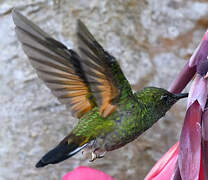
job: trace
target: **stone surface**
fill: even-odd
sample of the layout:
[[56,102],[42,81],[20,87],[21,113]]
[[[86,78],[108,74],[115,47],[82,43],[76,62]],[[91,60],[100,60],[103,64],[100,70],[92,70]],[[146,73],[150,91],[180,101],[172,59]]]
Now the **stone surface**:
[[118,1],[105,0],[101,1],[97,0],[88,1],[84,0],[56,1],[48,0],[15,0],[11,1],[3,0],[0,3],[0,58],[0,128],[0,179],[4,180],[17,179],[29,179],[33,180],[48,179],[52,180],[59,179],[67,172],[80,165],[89,166],[101,170],[119,180],[142,180],[155,162],[178,140],[183,120],[186,100],[181,101],[173,107],[170,112],[149,130],[132,143],[118,150],[108,153],[106,157],[93,163],[89,163],[81,153],[74,157],[60,164],[40,169],[35,169],[34,165],[44,153],[54,146],[70,131],[77,121],[66,108],[57,101],[46,87],[37,77],[15,36],[14,27],[11,16],[11,7],[18,7],[23,14],[40,26],[51,35],[72,48],[76,46],[75,27],[77,18],[82,19],[101,44],[118,59],[124,72],[132,85],[133,89],[140,89],[145,86],[155,86],[167,88],[188,59],[200,40],[208,25],[208,4],[206,0],[187,0],[143,0],[139,1],[135,0]]

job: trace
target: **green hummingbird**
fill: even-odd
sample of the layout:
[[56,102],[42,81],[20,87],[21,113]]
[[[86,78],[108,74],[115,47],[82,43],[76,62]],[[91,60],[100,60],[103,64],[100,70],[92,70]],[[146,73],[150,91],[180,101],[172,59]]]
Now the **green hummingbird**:
[[78,53],[71,49],[69,49],[63,44],[50,36],[14,9],[12,14],[16,32],[18,38],[33,67],[35,68],[39,78],[43,80],[47,86],[58,99],[62,103],[69,107],[74,116],[80,119],[78,123],[66,137],[53,149],[46,153],[36,165],[37,168],[45,166],[49,164],[55,164],[67,159],[85,148],[91,149],[92,157],[91,161],[102,157],[105,152],[114,150],[119,148],[134,140],[157,121],[180,99],[188,96],[188,93],[180,94],[173,94],[164,89],[153,87],[147,87],[140,91],[133,93],[130,85],[123,73],[116,59],[106,51],[102,47],[95,39],[84,24],[79,20],[77,21]]

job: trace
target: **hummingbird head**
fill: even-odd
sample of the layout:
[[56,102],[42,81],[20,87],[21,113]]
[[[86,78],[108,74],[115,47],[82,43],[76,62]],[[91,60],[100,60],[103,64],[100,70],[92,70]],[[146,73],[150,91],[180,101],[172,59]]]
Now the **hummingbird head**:
[[183,93],[175,94],[171,93],[166,90],[161,88],[151,87],[146,87],[141,91],[137,92],[136,95],[139,101],[147,107],[151,108],[153,111],[158,112],[162,112],[164,113],[168,111],[171,107],[174,104],[180,99],[187,97],[188,97],[188,93]]

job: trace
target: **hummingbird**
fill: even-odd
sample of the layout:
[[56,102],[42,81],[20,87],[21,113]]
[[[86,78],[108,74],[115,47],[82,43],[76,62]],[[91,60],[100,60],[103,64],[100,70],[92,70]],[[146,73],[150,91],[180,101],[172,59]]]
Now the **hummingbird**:
[[188,93],[173,94],[164,89],[155,87],[146,87],[138,92],[133,92],[116,59],[103,48],[96,40],[81,20],[77,20],[77,27],[76,31],[77,39],[77,51],[68,48],[62,43],[53,38],[24,16],[14,9],[12,13],[16,34],[18,39],[21,43],[24,51],[28,57],[38,76],[46,85],[61,103],[65,104],[79,121],[67,136],[51,150],[43,156],[36,165],[37,168],[43,167],[49,164],[55,164],[67,159],[83,149],[89,149],[92,155],[91,161],[103,157],[105,152],[111,151],[119,148],[134,140],[145,131],[160,119],[179,99],[187,97]]

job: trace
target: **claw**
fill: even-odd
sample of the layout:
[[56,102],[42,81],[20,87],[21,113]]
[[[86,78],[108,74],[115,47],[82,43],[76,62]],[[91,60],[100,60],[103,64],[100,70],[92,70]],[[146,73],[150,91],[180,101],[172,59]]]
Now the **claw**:
[[92,158],[88,161],[91,162],[92,162],[97,159],[103,158],[106,152],[105,152],[102,154],[98,154],[95,152],[99,149],[95,149],[92,153]]
[[93,162],[96,158],[97,160],[97,154],[94,152],[92,152],[92,157],[89,161],[89,162]]
[[97,158],[103,158],[106,152],[106,151],[102,153],[104,154],[99,154]]

